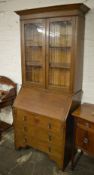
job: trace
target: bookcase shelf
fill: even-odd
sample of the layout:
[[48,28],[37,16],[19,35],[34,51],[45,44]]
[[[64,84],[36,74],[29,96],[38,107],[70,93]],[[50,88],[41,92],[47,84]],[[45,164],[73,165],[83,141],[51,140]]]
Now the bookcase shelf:
[[28,66],[37,68],[40,67],[41,69],[42,65],[43,64],[36,62],[26,62],[26,66],[28,67],[30,67]]
[[64,63],[49,63],[49,67],[51,68],[64,69],[70,69],[70,64]]

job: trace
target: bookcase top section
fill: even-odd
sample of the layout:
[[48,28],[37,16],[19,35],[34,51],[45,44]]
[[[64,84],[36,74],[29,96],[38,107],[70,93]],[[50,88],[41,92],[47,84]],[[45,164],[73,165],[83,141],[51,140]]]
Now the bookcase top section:
[[35,14],[40,13],[51,12],[54,11],[52,12],[56,11],[54,12],[59,11],[72,11],[76,10],[82,12],[84,14],[88,12],[89,11],[89,7],[88,7],[82,3],[75,3],[77,4],[73,4],[61,5],[53,6],[38,8],[32,9],[28,9],[19,11],[15,11],[18,15],[23,16],[24,15]]
[[70,95],[64,95],[56,93],[50,92],[49,91],[45,89],[33,88],[31,89],[27,87],[22,87],[22,88],[19,93],[19,94],[16,99],[13,106],[16,108],[17,108],[31,112],[37,114],[49,117],[63,121],[65,121],[69,112],[72,103],[72,99]]

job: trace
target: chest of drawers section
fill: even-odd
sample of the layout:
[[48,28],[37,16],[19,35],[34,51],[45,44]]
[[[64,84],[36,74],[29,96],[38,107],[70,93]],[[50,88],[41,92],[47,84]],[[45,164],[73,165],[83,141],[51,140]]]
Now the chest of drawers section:
[[59,121],[59,120],[37,114],[18,109],[14,109],[14,124],[15,142],[15,147],[18,148],[23,147],[30,146],[34,148],[44,152],[48,154],[51,159],[56,161],[59,167],[61,168],[63,163],[64,155],[64,149],[65,131],[65,127],[63,123],[64,122]]
[[79,148],[84,151],[92,155],[94,155],[94,123],[88,121],[84,119],[76,118],[75,119],[75,132],[76,130],[75,135],[75,144],[77,148]]

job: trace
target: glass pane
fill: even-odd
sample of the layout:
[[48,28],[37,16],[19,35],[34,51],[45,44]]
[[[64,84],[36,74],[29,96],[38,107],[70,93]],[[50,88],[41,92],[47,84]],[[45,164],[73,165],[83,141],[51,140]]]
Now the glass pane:
[[70,71],[66,70],[68,71],[62,69],[58,69],[52,68],[54,69],[50,69],[49,74],[49,85],[63,87],[67,88],[65,87],[69,88],[70,84]]
[[25,35],[24,33],[25,37],[25,57],[26,73],[26,79],[27,81],[31,81],[37,83],[42,83],[43,81],[42,75],[43,67],[43,42],[44,28],[43,24],[39,23],[28,23],[30,24],[25,24]]
[[44,30],[44,29],[43,25],[39,23],[40,24],[36,23],[31,23],[29,24],[25,24],[25,38],[26,46],[42,46],[42,38]]
[[25,51],[26,55],[26,65],[29,65],[27,66],[32,65],[33,67],[34,64],[38,65],[38,64],[42,66],[42,48],[38,47],[27,47],[26,45],[26,53]]
[[65,87],[69,87],[70,85],[70,78],[71,60],[71,56],[72,38],[72,22],[70,21],[59,21],[61,20],[57,21],[50,22],[49,37],[49,78],[48,76],[49,81],[49,85],[56,86]]
[[27,69],[26,76],[27,74],[27,81],[33,81],[31,82],[40,83],[38,82],[42,83],[42,79],[43,81],[42,76],[42,69],[41,68],[37,68],[32,66],[33,67],[28,66]]
[[49,48],[50,52],[50,61],[49,59],[50,65],[52,64],[56,65],[60,65],[61,66],[62,64],[62,68],[64,66],[66,66],[70,67],[71,59],[71,54],[70,49],[66,48],[62,49],[63,48]]
[[71,47],[72,35],[72,28],[71,21],[58,21],[50,23],[50,46],[53,47]]

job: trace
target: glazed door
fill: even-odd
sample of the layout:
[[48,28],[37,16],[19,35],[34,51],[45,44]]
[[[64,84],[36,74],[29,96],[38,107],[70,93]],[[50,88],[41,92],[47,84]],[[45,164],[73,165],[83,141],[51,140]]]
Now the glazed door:
[[72,39],[73,31],[73,20],[72,18],[64,17],[66,18],[60,17],[58,18],[52,18],[48,20],[47,25],[48,30],[46,31],[48,32],[47,34],[48,38],[47,52],[48,53],[46,57],[47,71],[48,72],[46,75],[47,85],[45,85],[49,88],[57,88],[62,89],[66,91],[70,91],[72,84],[71,86],[72,79],[71,75],[72,69],[72,47],[73,43]]
[[41,19],[36,19],[32,20],[28,20],[22,23],[23,27],[22,25],[22,47],[23,67],[23,81],[28,84],[29,82],[29,85],[31,81],[31,84],[42,86],[45,86],[45,21]]

